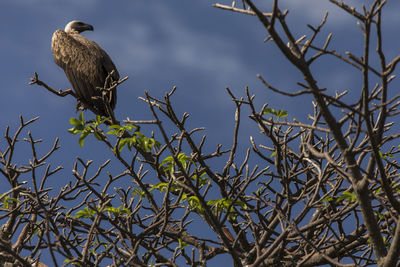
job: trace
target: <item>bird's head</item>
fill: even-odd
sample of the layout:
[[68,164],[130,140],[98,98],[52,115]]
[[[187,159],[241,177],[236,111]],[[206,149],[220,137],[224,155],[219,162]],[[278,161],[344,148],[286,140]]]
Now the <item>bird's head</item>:
[[67,32],[75,32],[73,31],[80,33],[87,30],[93,31],[93,29],[94,29],[92,25],[87,24],[80,21],[75,20],[70,22],[69,22],[66,26],[64,31]]

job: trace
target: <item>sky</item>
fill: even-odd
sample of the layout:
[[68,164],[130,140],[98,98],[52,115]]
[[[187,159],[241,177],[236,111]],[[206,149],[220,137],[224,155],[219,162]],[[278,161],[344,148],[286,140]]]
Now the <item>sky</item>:
[[[288,121],[294,118],[307,122],[306,118],[312,111],[312,99],[308,96],[295,99],[277,95],[267,90],[255,76],[260,73],[272,86],[292,92],[299,90],[295,83],[303,78],[278,51],[272,42],[263,43],[266,36],[265,30],[256,18],[215,8],[211,5],[219,1],[204,0],[198,1],[161,0],[131,1],[69,0],[65,1],[37,0],[0,1],[0,75],[1,79],[0,118],[0,133],[2,137],[7,124],[15,131],[21,114],[26,120],[38,116],[39,120],[30,127],[34,137],[44,139],[39,149],[48,149],[56,137],[60,137],[61,148],[49,162],[54,166],[63,165],[64,169],[58,178],[48,182],[57,189],[71,178],[71,169],[77,155],[85,160],[94,159],[98,166],[113,155],[93,138],[87,141],[83,148],[79,147],[77,138],[67,132],[70,117],[75,116],[75,100],[71,97],[59,98],[41,87],[28,85],[29,79],[37,71],[40,79],[56,89],[63,89],[71,87],[62,70],[54,63],[50,49],[51,36],[56,29],[63,29],[70,20],[80,20],[94,26],[94,31],[82,33],[86,37],[98,43],[112,58],[122,77],[129,76],[128,80],[119,87],[116,115],[120,121],[128,117],[137,120],[153,119],[146,104],[139,99],[146,89],[152,97],[162,97],[176,85],[178,89],[172,99],[178,113],[189,112],[188,127],[205,127],[207,136],[206,150],[211,153],[220,142],[226,149],[231,145],[235,106],[224,88],[229,87],[237,97],[245,96],[245,86],[249,87],[251,93],[256,95],[256,100],[259,110],[265,102],[271,108],[288,110]],[[281,2],[281,9],[289,8],[288,22],[293,28],[297,38],[305,34],[309,36],[311,32],[307,24],[318,26],[327,9],[329,13],[327,24],[317,41],[321,45],[329,33],[333,32],[332,47],[341,54],[348,50],[357,55],[361,54],[360,31],[353,18],[325,0],[285,0]],[[322,87],[326,87],[331,92],[346,90],[351,91],[345,101],[354,101],[360,90],[359,74],[349,67],[344,67],[332,58],[321,59],[312,69]],[[400,40],[397,36],[400,20],[398,13],[400,5],[397,1],[388,1],[384,24],[387,33],[385,50],[389,58],[397,55]],[[258,133],[258,128],[248,117],[250,111],[244,108],[239,147],[243,152],[249,145],[249,136],[254,134],[260,142],[264,140]],[[269,11],[271,1],[255,1],[264,11]],[[20,162],[26,161],[27,149],[21,148]],[[361,3],[372,3],[372,1],[348,1],[359,8]],[[219,3],[230,5],[230,1],[220,0]],[[93,117],[91,113],[85,112],[85,118]],[[151,127],[144,127],[144,131],[151,131]],[[0,150],[4,145],[4,141],[0,140]],[[0,186],[6,182],[0,179]]]

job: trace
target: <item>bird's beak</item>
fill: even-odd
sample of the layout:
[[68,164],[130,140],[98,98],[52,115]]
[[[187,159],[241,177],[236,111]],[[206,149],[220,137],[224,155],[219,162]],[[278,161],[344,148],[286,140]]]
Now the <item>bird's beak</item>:
[[88,30],[93,31],[94,29],[95,28],[91,25],[87,24],[86,23],[85,30]]

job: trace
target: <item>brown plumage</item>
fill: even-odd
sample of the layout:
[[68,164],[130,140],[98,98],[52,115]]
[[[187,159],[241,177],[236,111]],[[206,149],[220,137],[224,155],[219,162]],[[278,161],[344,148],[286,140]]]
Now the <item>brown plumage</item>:
[[[52,40],[52,54],[57,65],[61,67],[64,71],[73,88],[78,99],[78,103],[77,108],[89,108],[98,115],[107,117],[112,115],[107,113],[106,107],[101,98],[101,92],[98,87],[110,86],[111,81],[119,81],[119,74],[114,64],[111,59],[107,54],[98,44],[83,37],[80,33],[87,30],[93,30],[93,26],[79,21],[72,21],[66,25],[65,30],[56,30],[53,35]],[[116,103],[116,88],[114,88],[109,95],[109,105],[114,110]],[[112,80],[105,84],[107,76],[113,71]]]

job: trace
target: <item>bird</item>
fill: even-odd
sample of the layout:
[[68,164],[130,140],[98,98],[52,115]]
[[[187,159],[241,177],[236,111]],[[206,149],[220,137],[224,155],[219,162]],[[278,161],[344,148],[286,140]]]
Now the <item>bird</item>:
[[73,20],[66,25],[64,30],[59,29],[54,32],[51,42],[51,50],[56,64],[63,69],[74,91],[78,101],[76,109],[81,110],[89,109],[97,115],[113,118],[113,114],[110,114],[110,107],[112,112],[116,105],[117,97],[116,86],[107,92],[106,97],[102,97],[102,92],[101,88],[109,88],[113,86],[114,82],[118,81],[120,77],[117,69],[110,57],[97,43],[88,39],[81,35],[82,32],[94,30],[93,26],[77,20]]

